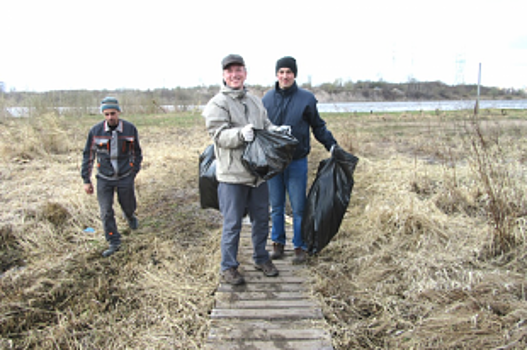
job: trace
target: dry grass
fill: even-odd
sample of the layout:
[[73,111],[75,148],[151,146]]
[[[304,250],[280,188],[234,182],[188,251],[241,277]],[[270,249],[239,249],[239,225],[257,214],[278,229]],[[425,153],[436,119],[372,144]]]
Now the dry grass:
[[[125,222],[119,215],[118,220],[124,236],[124,251],[109,259],[102,259],[100,253],[106,246],[99,221],[96,198],[83,193],[80,177],[81,153],[89,127],[97,120],[91,117],[84,120],[63,119],[48,115],[32,120],[11,120],[1,126],[2,156],[0,195],[2,208],[1,221],[2,276],[0,280],[0,311],[1,335],[0,348],[70,349],[93,348],[128,348],[147,349],[200,348],[208,330],[208,312],[212,306],[212,294],[216,286],[218,263],[219,215],[198,209],[197,185],[197,157],[208,141],[200,115],[163,117],[169,122],[156,124],[157,116],[147,119],[131,117],[138,125],[145,155],[144,169],[137,179],[138,213],[142,227],[132,233],[126,227]],[[53,143],[55,148],[38,144],[47,140],[42,137],[44,123],[53,127],[43,134],[61,135]],[[95,233],[83,232],[86,227],[95,227]],[[24,137],[16,133],[24,129]]]
[[[505,114],[487,114],[484,120],[475,120],[465,113],[359,115],[339,114],[324,116],[342,146],[360,157],[351,204],[336,238],[308,264],[313,294],[321,301],[336,349],[442,349],[481,348],[514,349],[527,347],[525,279],[525,177],[527,113],[521,111]],[[106,260],[99,255],[106,246],[98,218],[97,198],[83,193],[80,175],[81,154],[88,128],[100,117],[65,118],[49,114],[29,120],[3,120],[0,125],[0,225],[0,348],[65,349],[200,349],[207,336],[219,262],[220,215],[213,210],[200,210],[197,188],[198,155],[209,143],[202,118],[196,113],[124,117],[138,125],[145,157],[144,167],[137,179],[140,230],[129,232],[122,217],[117,219],[124,237],[125,250]],[[314,141],[310,161],[311,181],[319,161],[329,154]],[[95,227],[95,233],[82,232],[87,227]]]
[[[527,307],[525,292],[525,189],[526,115],[522,112],[511,129],[509,120],[492,115],[493,122],[472,120],[471,116],[453,113],[439,116],[394,115],[359,117],[354,118],[356,152],[361,158],[356,174],[354,191],[348,213],[337,237],[312,264],[314,292],[325,306],[324,311],[333,333],[335,347],[339,349],[376,348],[396,349],[525,348]],[[473,147],[480,147],[487,138],[500,147],[492,147],[489,143],[478,159]],[[503,234],[512,238],[506,247],[496,247],[496,236]],[[497,231],[496,217],[507,223]],[[479,131],[475,132],[466,125],[480,125]]]

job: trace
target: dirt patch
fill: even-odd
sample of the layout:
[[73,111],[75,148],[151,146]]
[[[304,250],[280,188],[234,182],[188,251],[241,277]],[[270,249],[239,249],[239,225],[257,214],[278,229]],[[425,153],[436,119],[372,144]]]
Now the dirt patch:
[[42,207],[41,214],[43,218],[53,224],[54,226],[59,227],[63,225],[71,216],[67,209],[61,204],[52,202],[48,202]]
[[0,226],[0,274],[14,267],[24,266],[24,253],[22,248],[18,242],[16,237],[13,233],[12,227],[9,225],[5,226]]

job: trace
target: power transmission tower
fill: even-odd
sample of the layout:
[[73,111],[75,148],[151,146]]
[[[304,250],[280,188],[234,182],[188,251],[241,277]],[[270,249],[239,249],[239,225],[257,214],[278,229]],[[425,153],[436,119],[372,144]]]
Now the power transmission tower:
[[465,82],[464,73],[466,60],[463,54],[458,54],[456,57],[456,62],[455,60],[456,66],[455,85],[460,85],[465,84]]

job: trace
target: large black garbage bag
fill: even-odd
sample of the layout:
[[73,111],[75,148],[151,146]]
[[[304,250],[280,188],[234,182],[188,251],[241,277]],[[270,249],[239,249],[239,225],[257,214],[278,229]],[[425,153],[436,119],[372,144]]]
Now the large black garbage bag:
[[247,144],[242,157],[242,162],[247,169],[253,174],[260,177],[265,180],[268,180],[284,170],[292,160],[293,154],[299,141],[295,137],[287,133],[258,129],[254,129],[255,136],[253,141]]
[[354,183],[353,174],[359,159],[355,156],[345,151],[336,144],[331,157],[320,162],[316,177],[309,191],[306,203],[302,224],[302,236],[303,240],[307,246],[309,254],[319,253],[331,240],[337,233],[349,203]]
[[216,176],[216,160],[214,152],[214,145],[210,144],[199,157],[199,186],[200,202],[201,208],[205,209],[210,208],[215,209],[219,209],[218,194],[217,195],[218,182]]

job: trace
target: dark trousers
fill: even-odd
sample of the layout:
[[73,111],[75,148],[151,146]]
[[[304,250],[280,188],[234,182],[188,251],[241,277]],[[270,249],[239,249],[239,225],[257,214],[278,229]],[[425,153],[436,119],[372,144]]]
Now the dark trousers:
[[111,244],[120,244],[121,240],[121,236],[118,230],[115,217],[115,213],[113,209],[114,193],[117,193],[118,202],[123,212],[127,218],[131,218],[136,210],[136,200],[134,186],[134,176],[131,175],[119,180],[108,180],[100,178],[97,178],[97,197],[100,209],[100,215],[104,230],[106,240]]
[[257,187],[236,184],[220,183],[218,187],[218,194],[220,210],[223,216],[223,226],[221,242],[221,271],[234,267],[238,267],[239,263],[237,259],[243,215],[247,209],[251,221],[252,229],[251,237],[253,248],[253,261],[257,264],[262,264],[269,260],[269,254],[266,249],[266,244],[269,233],[269,201],[267,184],[264,183]]

